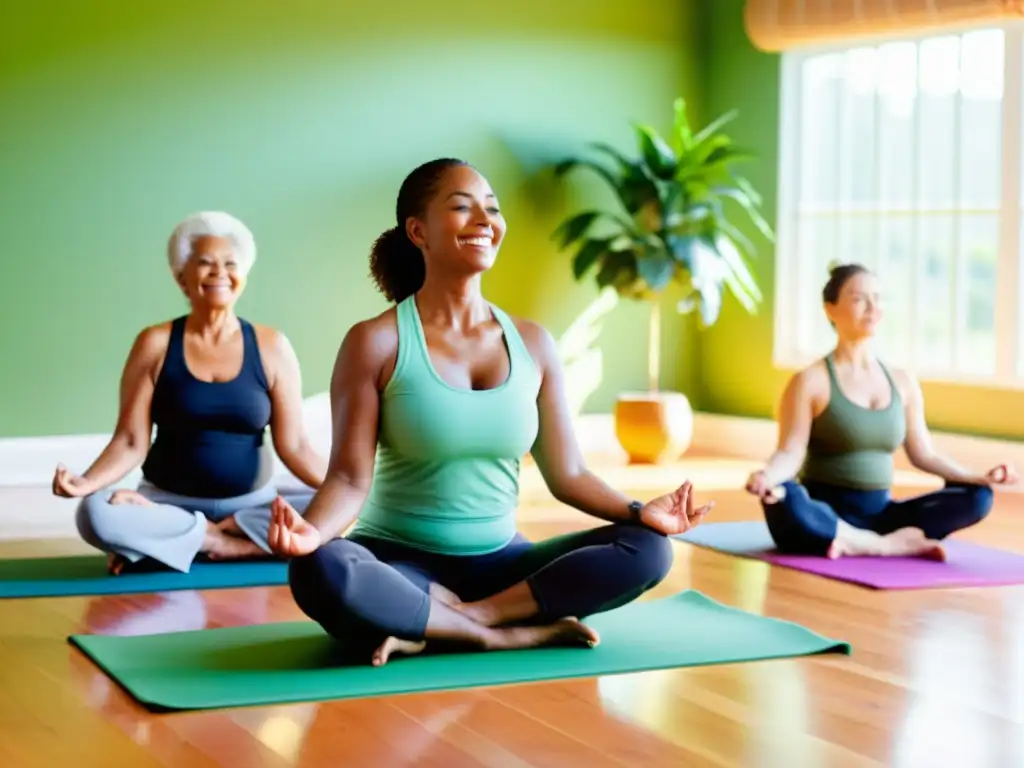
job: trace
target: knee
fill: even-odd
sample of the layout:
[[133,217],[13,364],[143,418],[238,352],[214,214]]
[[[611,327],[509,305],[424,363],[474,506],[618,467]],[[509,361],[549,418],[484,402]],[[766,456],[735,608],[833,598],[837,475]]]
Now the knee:
[[798,555],[825,555],[835,536],[835,522],[832,516],[811,514],[810,498],[805,487],[795,483],[785,483],[784,487],[786,491],[786,498],[770,503],[763,503],[762,507],[765,521],[772,540],[777,550],[782,553]]
[[968,504],[971,514],[972,522],[979,522],[987,517],[991,511],[994,503],[994,493],[991,487],[987,485],[973,485],[966,488],[968,496]]
[[290,560],[288,571],[289,588],[296,603],[306,614],[315,619],[320,612],[316,607],[329,601],[335,608],[340,595],[343,604],[350,580],[349,560],[336,550],[336,542],[332,542],[320,547],[310,554]]
[[668,574],[674,562],[674,550],[670,539],[663,534],[645,527],[623,526],[620,534],[619,545],[634,554],[640,573],[640,579],[650,586],[658,585]]
[[109,505],[106,492],[102,491],[91,494],[80,499],[76,509],[76,527],[83,540],[92,545],[98,547],[103,546],[110,536],[110,527],[108,517]]

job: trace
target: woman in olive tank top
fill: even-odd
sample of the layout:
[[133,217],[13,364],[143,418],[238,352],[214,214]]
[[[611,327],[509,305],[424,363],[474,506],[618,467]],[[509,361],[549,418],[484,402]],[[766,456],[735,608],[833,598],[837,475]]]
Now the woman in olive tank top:
[[[495,197],[485,179],[465,162],[441,158],[418,167],[403,182],[396,205],[396,225],[378,238],[371,253],[371,273],[393,308],[350,329],[339,352],[331,388],[335,425],[330,470],[302,519],[283,499],[276,504],[268,540],[275,552],[291,558],[290,587],[298,606],[333,635],[352,656],[380,666],[394,653],[418,653],[429,643],[452,641],[480,649],[521,648],[554,644],[595,645],[599,637],[579,620],[628,603],[663,580],[673,561],[670,537],[698,525],[709,505],[697,508],[689,482],[644,504],[617,493],[585,469],[562,388],[562,373],[553,339],[536,324],[513,319],[481,297],[480,278],[493,264],[506,228]],[[537,543],[528,542],[516,529],[520,459],[530,451],[556,499],[611,524]]]
[[[853,555],[944,557],[941,540],[956,531],[978,523],[990,512],[993,502],[992,483],[1014,483],[1018,477],[1010,465],[999,465],[983,475],[967,470],[933,450],[926,423],[920,386],[910,373],[888,369],[869,349],[882,314],[876,278],[868,269],[856,263],[834,267],[823,291],[825,310],[838,338],[836,347],[827,357],[795,375],[787,386],[779,409],[779,446],[763,469],[750,475],[746,488],[761,499],[766,520],[777,547],[786,553],[836,556]],[[914,467],[944,479],[944,489],[898,501],[891,497],[894,452],[902,445]]]

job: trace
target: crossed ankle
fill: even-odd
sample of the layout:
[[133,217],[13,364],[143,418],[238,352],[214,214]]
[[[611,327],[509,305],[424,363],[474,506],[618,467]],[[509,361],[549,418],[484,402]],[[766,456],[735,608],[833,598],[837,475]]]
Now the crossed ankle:
[[495,627],[502,623],[502,617],[497,609],[484,601],[473,603],[461,603],[452,607],[459,612],[479,625],[490,628]]

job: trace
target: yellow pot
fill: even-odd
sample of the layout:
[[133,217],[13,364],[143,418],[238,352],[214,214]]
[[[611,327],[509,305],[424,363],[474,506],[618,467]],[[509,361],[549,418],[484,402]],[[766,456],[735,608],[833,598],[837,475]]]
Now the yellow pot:
[[618,397],[615,409],[615,430],[618,441],[629,457],[631,463],[664,464],[678,460],[690,446],[693,436],[693,412],[687,397],[680,392],[653,391],[651,392],[623,393]]

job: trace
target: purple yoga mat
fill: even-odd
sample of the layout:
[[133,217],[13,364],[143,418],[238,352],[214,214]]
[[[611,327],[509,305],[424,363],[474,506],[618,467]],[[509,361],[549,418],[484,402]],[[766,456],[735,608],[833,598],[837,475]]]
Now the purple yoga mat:
[[967,542],[948,539],[944,542],[946,561],[942,562],[910,557],[846,557],[833,560],[823,557],[784,555],[777,552],[765,523],[760,522],[706,523],[688,533],[675,537],[682,541],[724,553],[766,561],[773,564],[877,589],[896,590],[1024,584],[1024,556]]

